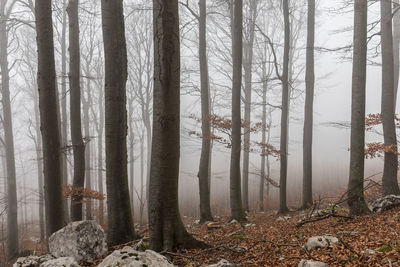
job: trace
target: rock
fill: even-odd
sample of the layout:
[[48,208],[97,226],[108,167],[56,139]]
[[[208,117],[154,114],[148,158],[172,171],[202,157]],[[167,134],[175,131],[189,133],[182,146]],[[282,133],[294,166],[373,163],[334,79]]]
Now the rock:
[[392,195],[387,195],[387,196],[380,198],[370,203],[370,208],[371,206],[372,211],[377,212],[381,212],[397,206],[400,206],[400,196]]
[[230,263],[230,262],[224,259],[223,259],[221,260],[217,263],[215,264],[209,265],[206,267],[238,267],[240,266],[233,263]]
[[362,250],[361,253],[364,254],[372,254],[370,255],[376,254],[376,250],[366,249],[367,250]]
[[238,224],[238,221],[234,219],[229,222],[226,224],[229,225]]
[[13,265],[13,267],[39,267],[40,265],[41,264],[47,261],[54,259],[54,257],[48,254],[47,255],[41,256],[31,256],[18,258],[16,262]]
[[247,229],[247,227],[252,227],[256,225],[253,223],[248,223],[244,225]]
[[70,257],[63,257],[59,258],[47,261],[41,264],[40,267],[80,267],[80,265],[76,262],[74,258]]
[[332,244],[335,244],[339,242],[338,238],[334,237],[330,235],[325,235],[323,236],[318,236],[312,237],[308,239],[306,245],[305,245],[307,250],[311,250],[317,248],[321,248],[329,246]]
[[326,263],[317,261],[302,259],[298,265],[298,267],[328,267],[328,265]]
[[151,250],[147,250],[144,252],[134,250],[132,247],[125,247],[121,250],[117,250],[103,260],[98,266],[99,267],[153,267],[151,266],[158,267],[173,267],[174,265],[169,262],[165,257]]
[[143,251],[147,250],[148,246],[143,240],[143,239],[141,240],[134,245],[133,248],[134,250]]
[[291,217],[289,216],[280,216],[282,217],[278,217],[276,221],[284,222],[287,221],[291,220]]
[[62,257],[72,257],[78,262],[84,261],[91,262],[95,259],[104,255],[107,253],[106,237],[104,231],[101,226],[94,221],[80,221],[76,222],[72,222],[65,227],[51,235],[49,239],[49,249],[51,254],[57,258]]

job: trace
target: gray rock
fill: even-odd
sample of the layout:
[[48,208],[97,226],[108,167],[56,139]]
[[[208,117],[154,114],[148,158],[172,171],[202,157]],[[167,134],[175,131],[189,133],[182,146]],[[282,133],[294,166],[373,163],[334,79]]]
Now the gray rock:
[[47,261],[54,259],[54,257],[48,254],[47,255],[41,256],[32,256],[18,258],[16,262],[13,265],[13,267],[39,267],[40,265],[41,264]]
[[240,266],[233,263],[230,263],[230,262],[224,259],[223,259],[221,260],[217,263],[215,264],[209,265],[206,267],[238,267]]
[[400,196],[392,195],[387,195],[387,196],[380,198],[370,203],[370,208],[371,206],[372,211],[377,212],[381,212],[397,206],[400,206]]
[[49,239],[49,249],[51,254],[57,258],[64,257],[72,257],[78,262],[82,261],[91,262],[95,259],[104,255],[107,253],[106,237],[104,231],[101,226],[94,221],[80,221],[76,222],[72,222],[65,227],[51,235]]
[[59,258],[47,261],[41,264],[40,267],[80,267],[80,265],[76,262],[74,258],[70,257],[63,257]]
[[328,267],[328,265],[326,263],[317,261],[302,259],[298,265],[298,267]]
[[151,250],[147,250],[144,252],[134,250],[132,247],[125,247],[121,250],[117,250],[103,260],[97,267],[146,267],[144,266],[153,267],[151,266],[158,267],[173,267],[174,265],[169,262],[165,257]]
[[291,220],[291,217],[289,216],[280,216],[282,217],[278,217],[276,221],[283,222]]
[[376,254],[376,250],[368,249],[364,250],[362,250],[361,253],[364,254],[372,254],[370,255]]
[[338,238],[334,237],[330,235],[325,235],[323,236],[318,236],[312,237],[308,239],[306,245],[305,245],[307,250],[311,250],[317,248],[321,248],[329,246],[332,244],[335,244],[339,242]]

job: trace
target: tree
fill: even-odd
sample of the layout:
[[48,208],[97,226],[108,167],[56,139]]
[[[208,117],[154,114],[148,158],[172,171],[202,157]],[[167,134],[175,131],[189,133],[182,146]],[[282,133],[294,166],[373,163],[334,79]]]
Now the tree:
[[17,199],[16,176],[15,161],[14,144],[13,127],[12,112],[10,94],[10,79],[8,59],[9,33],[9,27],[8,20],[11,13],[16,2],[15,0],[10,1],[6,0],[2,0],[0,3],[0,59],[2,104],[3,110],[3,121],[6,163],[7,177],[7,204],[8,208],[7,219],[7,257],[10,259],[18,254],[18,206]]
[[105,127],[106,149],[106,172],[108,220],[108,245],[111,246],[128,242],[134,239],[135,235],[131,210],[129,192],[127,166],[127,146],[126,142],[127,134],[126,88],[127,72],[127,58],[123,9],[123,0],[117,0],[113,1],[101,0],[102,24],[104,44],[105,66]]
[[308,0],[308,11],[307,34],[306,66],[306,90],[305,113],[304,123],[303,142],[303,190],[302,207],[305,208],[309,207],[312,203],[312,151],[313,129],[313,113],[314,91],[315,78],[314,69],[314,53],[315,31],[315,0]]
[[[79,13],[78,9],[79,5],[79,0],[70,0],[67,9],[69,20],[69,46],[70,60],[69,67],[70,101],[70,107],[71,133],[74,162],[74,167],[73,188],[76,189],[84,187],[85,173],[85,146],[82,138],[81,121],[81,97],[80,74],[81,67],[80,64],[79,17]],[[83,217],[82,214],[82,207],[83,205],[82,200],[83,196],[79,194],[71,197],[71,221],[81,221]]]
[[244,221],[246,218],[242,205],[240,165],[241,143],[241,92],[242,70],[242,60],[243,56],[242,52],[243,42],[242,34],[243,4],[242,0],[234,0],[232,28],[233,33],[232,40],[232,54],[233,68],[232,91],[232,143],[230,169],[230,198],[231,220]]
[[252,84],[253,49],[255,34],[255,26],[258,13],[258,0],[249,0],[248,7],[248,18],[246,40],[243,51],[244,57],[243,61],[244,71],[245,84],[244,113],[244,119],[248,125],[245,130],[244,137],[244,145],[243,168],[243,205],[245,210],[249,212],[248,193],[248,185],[249,167],[250,145],[250,128],[251,118]]
[[62,194],[62,180],[61,157],[60,135],[57,99],[56,76],[54,54],[53,29],[51,0],[43,0],[36,2],[35,10],[37,38],[38,58],[38,84],[39,96],[40,118],[40,126],[42,134],[44,175],[45,198],[46,220],[46,234],[48,238],[53,233],[63,227],[64,223],[63,201]]
[[396,110],[397,95],[399,83],[400,69],[400,1],[398,0],[393,0],[393,13],[394,11],[393,18],[393,46],[394,68],[394,107]]
[[397,179],[398,166],[397,145],[397,141],[395,125],[395,109],[393,100],[395,95],[394,81],[394,61],[393,46],[392,23],[392,1],[388,0],[381,0],[381,45],[382,67],[382,90],[381,109],[384,140],[384,145],[388,146],[392,145],[396,147],[395,152],[385,152],[384,159],[384,167],[382,181],[385,195],[394,194],[399,195],[400,191]]
[[350,210],[350,214],[355,215],[361,214],[369,211],[364,199],[364,171],[365,123],[366,73],[367,51],[367,26],[368,4],[365,0],[356,0],[354,4],[354,35],[353,44],[354,42],[353,59],[352,88],[351,134],[350,149],[350,169],[348,189],[348,203]]
[[280,162],[280,204],[279,213],[284,213],[288,211],[286,199],[287,181],[287,176],[288,142],[288,134],[289,112],[289,67],[290,45],[290,23],[289,4],[289,0],[283,0],[284,29],[284,46],[283,65],[283,69],[281,78],[282,84],[282,100],[281,125],[280,148],[281,153]]
[[148,206],[150,247],[155,251],[170,250],[177,247],[194,248],[204,244],[193,238],[185,229],[179,213],[178,198],[179,165],[180,149],[180,50],[179,27],[178,0],[153,0],[154,36],[154,85],[153,108],[153,129],[150,178],[149,188],[151,193]]
[[209,88],[208,65],[207,52],[206,29],[207,14],[206,5],[207,0],[199,0],[199,7],[200,11],[199,16],[199,51],[201,98],[202,128],[202,136],[203,134],[202,142],[198,176],[199,181],[200,203],[200,222],[213,221],[212,212],[211,214],[210,197],[209,173],[210,165],[211,136],[210,117],[210,103]]

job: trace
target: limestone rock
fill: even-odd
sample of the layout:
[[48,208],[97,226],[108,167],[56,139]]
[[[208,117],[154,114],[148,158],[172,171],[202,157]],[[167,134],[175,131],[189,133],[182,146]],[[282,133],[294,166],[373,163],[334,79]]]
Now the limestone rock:
[[298,265],[298,267],[327,267],[329,266],[325,263],[317,261],[302,259]]
[[400,196],[392,195],[387,195],[387,196],[380,198],[370,203],[370,208],[371,206],[372,211],[377,212],[381,212],[397,206],[400,206]]
[[311,250],[317,248],[321,248],[330,246],[331,244],[335,244],[339,242],[338,238],[329,235],[325,235],[323,236],[318,236],[312,237],[307,240],[306,247],[307,250]]
[[117,250],[103,260],[97,267],[173,267],[174,265],[169,262],[165,257],[151,250],[147,250],[144,252],[134,250],[132,247],[125,247],[121,250]]
[[209,265],[206,267],[238,267],[240,266],[233,263],[230,263],[230,262],[224,259],[223,259],[221,260],[217,263],[215,264]]
[[51,235],[49,239],[49,249],[51,254],[56,258],[63,257],[72,257],[78,262],[84,261],[91,262],[95,259],[104,255],[107,253],[106,238],[104,231],[101,226],[94,221],[80,221],[76,222],[72,222],[65,227]]
[[32,256],[18,258],[16,262],[13,265],[13,267],[39,267],[40,265],[41,264],[47,261],[54,259],[54,257],[48,254],[47,255],[41,256]]
[[47,261],[41,264],[40,267],[80,267],[80,265],[76,262],[74,258],[70,257],[63,257],[59,258]]

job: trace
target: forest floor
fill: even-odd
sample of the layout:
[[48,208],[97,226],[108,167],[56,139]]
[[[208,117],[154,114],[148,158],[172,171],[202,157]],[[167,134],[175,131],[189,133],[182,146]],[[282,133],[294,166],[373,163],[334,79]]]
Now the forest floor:
[[[181,266],[200,266],[217,262],[222,259],[244,266],[297,266],[301,259],[310,259],[324,262],[332,266],[400,266],[400,207],[378,214],[371,214],[350,219],[334,217],[330,217],[316,222],[308,223],[298,227],[297,223],[306,212],[292,212],[287,215],[292,218],[287,221],[276,221],[280,217],[274,212],[258,213],[249,215],[247,223],[226,225],[227,218],[219,218],[215,224],[208,225],[197,225],[191,221],[187,221],[189,231],[197,238],[209,244],[211,248],[203,250],[184,250],[169,254],[174,264]],[[307,251],[303,248],[309,237],[325,235],[329,234],[339,238],[339,243],[323,248]],[[366,254],[366,250],[376,250]],[[342,210],[344,216],[346,211]]]

